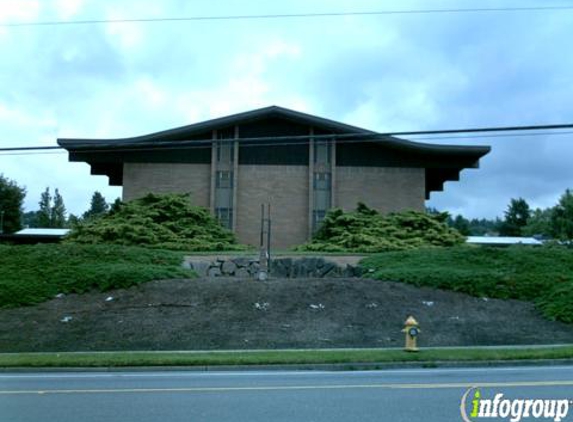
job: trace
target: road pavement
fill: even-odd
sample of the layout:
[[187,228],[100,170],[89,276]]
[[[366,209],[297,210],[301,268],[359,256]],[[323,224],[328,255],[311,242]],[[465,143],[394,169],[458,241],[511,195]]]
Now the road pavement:
[[[561,420],[573,420],[573,406],[569,401],[573,396],[573,366],[418,369],[349,372],[285,371],[199,372],[190,371],[134,372],[68,372],[0,373],[0,422],[56,421],[60,422],[95,421],[149,422],[234,421],[326,421],[331,422],[346,421],[425,421],[463,421],[459,408],[464,394],[471,387],[479,387],[481,399],[492,399],[501,392],[500,402],[506,399],[564,400],[569,414]],[[501,419],[473,417],[467,420],[510,420],[510,416]],[[468,394],[469,415],[476,389]],[[522,415],[521,420],[536,420]],[[530,413],[539,409],[532,406]],[[539,420],[556,420],[551,417]]]

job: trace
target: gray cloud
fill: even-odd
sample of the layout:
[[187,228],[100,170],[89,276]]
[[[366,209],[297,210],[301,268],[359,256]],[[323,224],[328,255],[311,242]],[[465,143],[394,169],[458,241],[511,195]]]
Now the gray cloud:
[[[570,10],[562,12],[492,13],[392,16],[332,19],[204,22],[17,28],[0,32],[0,46],[4,59],[0,63],[0,119],[4,140],[0,144],[54,144],[56,136],[131,136],[173,127],[228,113],[273,104],[283,105],[375,130],[412,130],[516,124],[573,122],[573,56],[567,53],[573,33]],[[435,142],[493,145],[479,170],[464,170],[460,182],[446,184],[445,193],[434,193],[428,204],[475,217],[501,215],[510,198],[521,196],[537,206],[549,206],[573,181],[569,163],[573,150],[570,135],[556,136],[463,139]],[[86,3],[75,18],[175,16],[341,10],[380,10],[380,1],[345,1],[290,2],[286,5],[259,1],[209,1],[147,3],[123,1],[104,6],[99,3]],[[102,190],[112,200],[119,190],[106,187],[106,178],[90,176],[86,165],[67,163],[64,156],[0,157],[0,171],[29,187],[27,207],[33,209],[44,186],[59,187],[71,211],[83,212],[94,189]],[[404,1],[384,3],[386,9],[461,7],[459,2]],[[54,19],[54,7],[45,7],[38,20]],[[463,7],[494,7],[499,3],[475,1]],[[518,7],[531,2],[515,2]]]

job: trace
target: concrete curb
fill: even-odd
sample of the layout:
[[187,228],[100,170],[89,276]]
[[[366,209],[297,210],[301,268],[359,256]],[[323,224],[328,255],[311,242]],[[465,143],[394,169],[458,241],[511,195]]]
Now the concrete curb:
[[288,364],[266,365],[208,365],[186,366],[133,366],[111,367],[0,367],[0,373],[17,372],[15,373],[48,372],[161,372],[178,371],[201,372],[237,372],[260,371],[324,371],[328,372],[345,371],[389,370],[400,369],[423,369],[446,368],[471,368],[543,366],[564,366],[573,365],[573,359],[524,359],[520,360],[465,361],[438,361],[362,363],[320,364]]

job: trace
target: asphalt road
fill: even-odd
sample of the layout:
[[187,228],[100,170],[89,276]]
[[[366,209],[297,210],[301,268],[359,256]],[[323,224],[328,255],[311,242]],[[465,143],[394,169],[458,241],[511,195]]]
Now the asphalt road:
[[[176,371],[154,372],[102,372],[0,373],[0,422],[42,421],[75,422],[110,421],[137,422],[246,421],[252,422],[265,421],[409,421],[461,421],[460,406],[463,394],[472,386],[478,386],[482,399],[493,399],[496,394],[503,393],[503,398],[542,399],[567,399],[566,404],[571,407],[570,415],[562,419],[573,421],[573,406],[568,401],[573,398],[573,366],[546,367],[423,369],[343,372],[294,371],[284,372],[192,372]],[[510,419],[474,418],[470,420],[511,420]],[[551,417],[539,420],[555,420]],[[535,420],[529,417],[520,420]]]

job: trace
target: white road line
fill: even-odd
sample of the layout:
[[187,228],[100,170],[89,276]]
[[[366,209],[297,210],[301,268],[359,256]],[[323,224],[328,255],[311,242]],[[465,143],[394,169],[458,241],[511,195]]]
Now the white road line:
[[142,377],[146,378],[195,377],[221,377],[225,376],[234,377],[282,377],[287,376],[291,377],[312,375],[345,376],[356,376],[380,374],[421,374],[444,373],[471,373],[487,371],[488,375],[493,372],[512,372],[555,371],[559,372],[568,371],[573,371],[573,366],[521,366],[517,367],[499,367],[443,368],[411,369],[368,370],[360,371],[266,371],[184,371],[146,372],[96,372],[92,373],[88,372],[76,373],[71,372],[22,374],[18,373],[0,374],[0,379],[15,379],[20,378],[24,379],[83,378],[135,378]]
[[0,396],[7,395],[84,394],[106,394],[129,393],[172,393],[183,392],[192,393],[258,391],[320,390],[368,389],[454,389],[476,387],[490,388],[511,387],[540,387],[573,386],[573,381],[529,381],[525,382],[497,382],[487,383],[471,382],[449,383],[392,383],[370,384],[347,384],[313,385],[255,386],[227,387],[194,387],[172,388],[124,388],[96,389],[68,389],[24,390],[0,390]]

